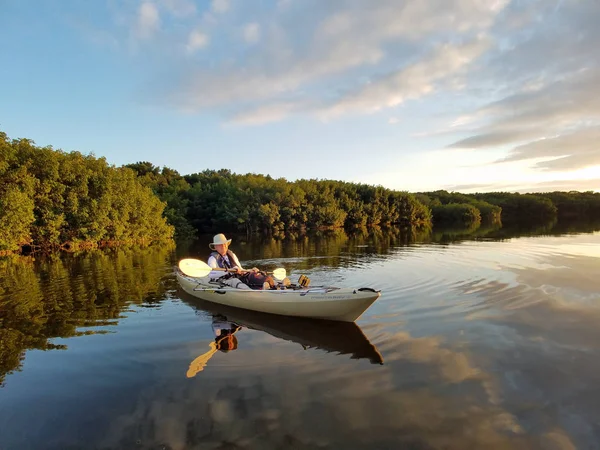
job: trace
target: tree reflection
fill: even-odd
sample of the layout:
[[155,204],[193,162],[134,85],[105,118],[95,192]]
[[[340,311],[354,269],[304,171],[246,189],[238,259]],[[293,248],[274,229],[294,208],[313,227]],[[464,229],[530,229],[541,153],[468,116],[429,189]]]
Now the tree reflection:
[[160,283],[173,250],[172,244],[142,248],[118,248],[71,255],[53,256],[38,259],[16,256],[0,260],[0,269],[5,275],[0,280],[0,381],[2,385],[7,374],[20,369],[26,350],[35,349],[42,350],[66,348],[48,341],[53,338],[75,336],[99,332],[95,328],[104,325],[115,324],[124,308],[131,303],[152,302],[164,298],[166,286]]
[[[501,240],[519,237],[542,235],[558,235],[566,233],[588,233],[600,229],[600,221],[558,221],[553,218],[544,223],[522,223],[505,227],[500,223],[477,223],[469,226],[435,227],[401,227],[397,226],[381,227],[376,226],[314,231],[299,231],[287,233],[255,235],[237,234],[227,235],[233,238],[232,248],[241,260],[253,264],[266,264],[265,269],[284,266],[287,270],[308,271],[315,268],[340,267],[350,267],[355,265],[357,257],[379,257],[392,253],[396,248],[428,243],[436,243],[445,244],[467,240]],[[197,241],[178,245],[178,254],[183,257],[197,257],[204,260],[208,258],[209,252],[208,243],[212,241],[212,235],[201,235]]]

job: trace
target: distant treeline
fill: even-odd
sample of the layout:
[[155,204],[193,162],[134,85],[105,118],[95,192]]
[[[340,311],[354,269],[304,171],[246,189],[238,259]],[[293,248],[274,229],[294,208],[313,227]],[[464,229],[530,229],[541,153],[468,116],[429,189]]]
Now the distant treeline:
[[534,194],[526,194],[499,192],[465,194],[443,191],[436,191],[416,194],[417,199],[431,209],[434,223],[438,225],[460,225],[469,226],[480,222],[488,224],[502,223],[506,225],[546,223],[554,219],[568,219],[591,220],[600,218],[600,193],[588,192],[554,192]]
[[556,192],[540,194],[519,194],[502,192],[465,194],[443,191],[411,193],[371,185],[329,180],[304,179],[292,182],[256,174],[239,175],[227,170],[210,170],[183,176],[168,167],[158,167],[149,162],[139,162],[121,167],[109,166],[105,159],[75,152],[67,153],[47,147],[38,147],[28,139],[9,140],[5,133],[0,132],[0,254],[28,247],[46,249],[94,247],[116,242],[140,242],[179,237],[193,237],[198,233],[223,231],[270,232],[278,233],[306,229],[324,229],[398,225],[429,228],[433,225],[470,226],[482,223],[503,224],[546,222],[555,218],[595,219],[600,217],[600,194],[591,192]]
[[148,162],[141,162],[126,166],[136,171],[144,184],[152,189],[167,205],[165,213],[170,223],[175,224],[178,233],[244,230],[249,232],[256,231],[276,231],[309,228],[315,229],[399,224],[418,226],[431,226],[431,211],[411,194],[370,185],[328,180],[299,180],[291,183],[282,178],[274,179],[269,176],[252,174],[238,175],[224,169],[218,171],[208,170],[196,174],[181,176],[175,171],[165,167],[161,169]]
[[267,230],[273,232],[295,230],[303,228],[352,228],[377,225],[384,226],[396,224],[423,227],[435,225],[468,227],[479,224],[505,224],[546,223],[554,219],[600,219],[600,193],[586,192],[555,192],[539,194],[525,194],[501,192],[465,194],[440,190],[413,194],[370,185],[328,180],[299,180],[294,182],[253,174],[238,175],[224,169],[218,171],[208,170],[195,174],[182,176],[167,167],[160,168],[147,161],[126,166],[137,172],[142,181],[167,203],[166,215],[180,235],[191,235],[198,231],[203,232],[243,230],[250,231]]

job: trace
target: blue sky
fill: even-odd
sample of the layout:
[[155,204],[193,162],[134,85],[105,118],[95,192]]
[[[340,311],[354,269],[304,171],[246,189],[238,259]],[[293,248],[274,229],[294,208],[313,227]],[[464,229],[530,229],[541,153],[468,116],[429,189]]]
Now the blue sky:
[[182,174],[225,168],[237,173],[260,173],[288,179],[315,178],[362,182],[402,190],[517,191],[600,190],[600,26],[600,2],[589,0],[405,0],[211,0],[0,0],[0,129],[12,138],[27,137],[40,144],[102,156],[115,166],[143,160],[178,170]]

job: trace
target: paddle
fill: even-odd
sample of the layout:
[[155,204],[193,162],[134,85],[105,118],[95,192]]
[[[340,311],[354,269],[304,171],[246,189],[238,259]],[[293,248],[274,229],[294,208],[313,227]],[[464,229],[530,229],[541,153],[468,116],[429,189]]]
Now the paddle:
[[[202,261],[196,259],[189,258],[179,261],[179,268],[184,274],[196,278],[206,277],[212,270],[221,271],[235,272],[235,269],[212,268]],[[286,277],[286,270],[283,268],[278,268],[271,272],[266,272],[274,275],[274,279],[281,280]]]

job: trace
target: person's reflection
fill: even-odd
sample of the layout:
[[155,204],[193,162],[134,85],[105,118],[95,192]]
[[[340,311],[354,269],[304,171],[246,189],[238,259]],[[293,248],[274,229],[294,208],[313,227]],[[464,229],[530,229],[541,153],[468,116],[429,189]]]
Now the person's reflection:
[[236,336],[234,335],[241,327],[231,322],[227,321],[225,317],[221,316],[213,316],[212,327],[215,337],[214,341],[209,344],[210,350],[199,356],[191,362],[186,375],[188,378],[192,378],[199,372],[203,370],[209,360],[217,351],[228,352],[237,349],[238,342]]

